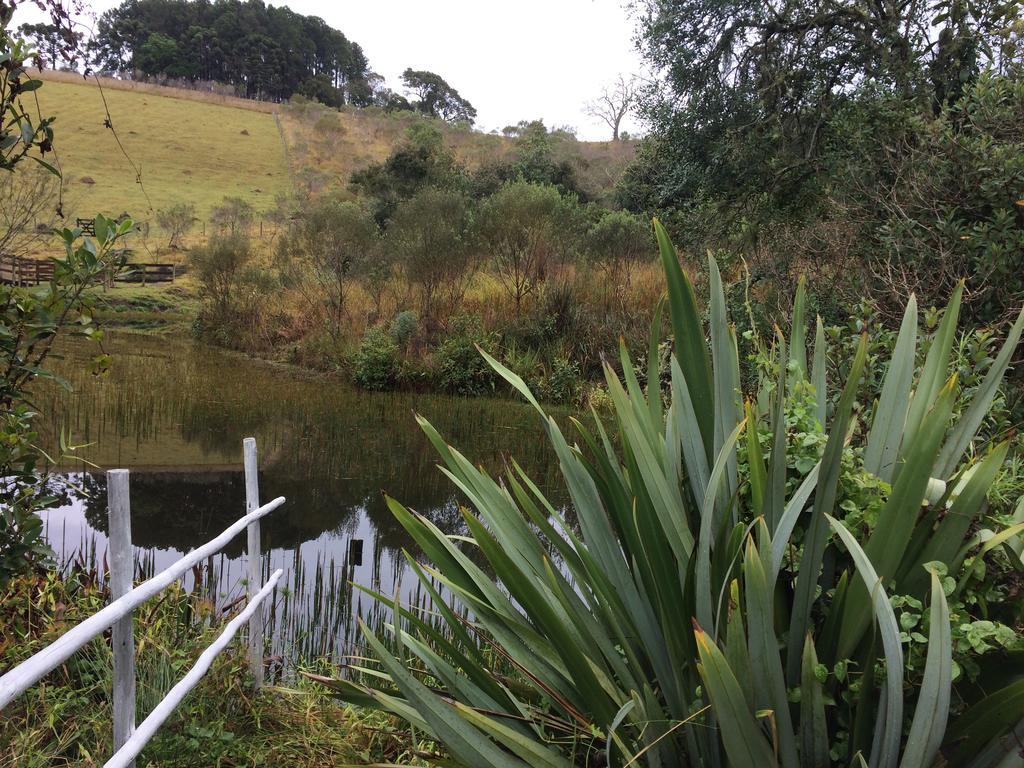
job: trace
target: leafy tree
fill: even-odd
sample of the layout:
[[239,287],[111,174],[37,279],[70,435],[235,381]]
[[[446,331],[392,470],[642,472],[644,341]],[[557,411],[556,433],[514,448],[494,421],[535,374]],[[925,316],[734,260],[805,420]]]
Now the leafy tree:
[[418,71],[407,68],[402,74],[402,81],[406,89],[414,94],[416,100],[411,104],[418,112],[453,123],[461,123],[472,124],[477,116],[476,109],[440,76],[430,71]]
[[190,263],[197,276],[202,288],[203,295],[209,303],[212,314],[211,320],[214,325],[221,325],[229,320],[238,297],[238,289],[243,271],[253,258],[251,243],[245,234],[232,232],[211,237],[208,243],[192,250],[189,256]]
[[145,76],[166,75],[193,81],[217,81],[235,86],[241,96],[282,100],[299,91],[329,104],[340,103],[349,95],[364,92],[370,73],[367,60],[360,46],[319,18],[297,14],[286,7],[279,7],[254,0],[209,3],[186,0],[129,0],[103,13],[96,24],[96,34],[89,44],[95,65],[104,70]]
[[658,76],[642,103],[642,112],[653,128],[653,150],[639,175],[650,177],[650,202],[655,208],[712,208],[701,213],[755,236],[757,223],[779,216],[799,217],[815,213],[832,157],[837,114],[847,103],[881,95],[909,110],[925,112],[951,100],[977,72],[987,51],[997,50],[1016,3],[982,3],[942,0],[935,5],[913,0],[880,5],[844,0],[835,3],[797,2],[780,6],[745,0],[673,0],[646,0],[642,5],[640,38],[643,54]]
[[566,255],[578,212],[575,200],[562,197],[556,188],[521,181],[508,184],[486,200],[481,207],[479,231],[483,248],[492,258],[499,281],[514,303],[516,316],[520,315],[524,298],[530,294],[546,279],[551,268]]
[[586,241],[587,253],[595,263],[607,272],[607,281],[616,297],[622,298],[629,286],[635,266],[652,258],[654,254],[654,242],[651,228],[645,217],[623,211],[607,211],[588,230]]
[[219,232],[230,236],[241,235],[247,235],[255,214],[252,205],[242,198],[229,196],[224,198],[220,204],[211,209],[210,216],[210,221]]
[[329,197],[320,200],[298,220],[293,232],[281,242],[281,251],[292,258],[295,266],[302,270],[308,269],[317,289],[315,294],[307,294],[307,299],[313,306],[324,307],[329,319],[329,330],[337,342],[340,338],[350,280],[371,267],[376,256],[379,231],[372,217],[358,204]]
[[70,31],[64,26],[51,22],[23,23],[18,29],[18,34],[32,46],[39,64],[44,67],[57,68],[64,64],[71,66],[77,64],[77,54],[83,35],[76,31]]
[[353,174],[350,180],[350,189],[372,199],[374,215],[380,226],[385,225],[400,202],[411,198],[422,189],[429,187],[453,190],[458,190],[465,184],[464,171],[450,150],[444,146],[442,134],[435,128],[428,125],[414,125],[409,128],[404,142],[398,146],[384,162],[372,165]]
[[389,224],[387,233],[389,249],[395,252],[410,282],[419,288],[422,301],[422,316],[427,323],[437,320],[440,301],[445,300],[444,313],[449,317],[457,311],[467,285],[474,272],[476,248],[473,239],[470,201],[462,193],[428,188],[398,206]]
[[169,236],[168,247],[174,248],[178,246],[181,238],[193,228],[196,221],[194,204],[178,202],[167,208],[156,211],[156,219],[158,224]]

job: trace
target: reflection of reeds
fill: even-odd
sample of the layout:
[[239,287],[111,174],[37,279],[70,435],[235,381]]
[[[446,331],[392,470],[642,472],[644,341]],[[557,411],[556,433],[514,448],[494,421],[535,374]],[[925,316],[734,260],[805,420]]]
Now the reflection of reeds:
[[[106,341],[115,363],[106,377],[88,375],[88,351],[72,345],[61,346],[57,372],[72,383],[73,393],[42,384],[36,394],[47,417],[43,437],[53,439],[63,427],[79,443],[90,443],[83,455],[102,467],[127,466],[133,470],[133,539],[140,545],[187,550],[238,515],[241,437],[255,435],[262,449],[261,485],[266,496],[286,495],[289,504],[264,525],[264,547],[272,550],[287,573],[269,611],[268,633],[272,654],[290,659],[336,658],[359,651],[358,617],[376,628],[391,620],[390,611],[351,587],[351,580],[373,590],[392,591],[407,569],[400,552],[416,548],[383,503],[379,490],[388,489],[450,532],[464,532],[459,505],[448,480],[435,467],[436,457],[413,420],[413,411],[425,413],[451,442],[465,446],[467,456],[496,471],[508,457],[493,447],[501,443],[544,488],[554,485],[556,470],[536,416],[528,407],[504,401],[356,391],[339,380],[254,361],[230,353],[172,339],[120,334]],[[60,561],[102,579],[106,517],[101,473],[76,478],[90,531],[77,543],[52,530],[51,541],[61,541]],[[219,609],[244,593],[234,548],[188,575],[185,586]],[[136,554],[136,574],[140,580],[156,572],[157,552],[144,548]],[[359,536],[366,544],[363,567],[352,562],[348,542]],[[418,605],[426,596],[403,594],[403,603]],[[324,542],[315,552],[301,544],[320,539]]]

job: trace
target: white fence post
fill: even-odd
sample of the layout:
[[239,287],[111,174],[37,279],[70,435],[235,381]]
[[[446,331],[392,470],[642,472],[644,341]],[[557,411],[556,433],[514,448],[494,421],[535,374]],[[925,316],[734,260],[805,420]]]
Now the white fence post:
[[[112,600],[116,600],[131,592],[134,573],[134,564],[132,551],[129,486],[129,471],[125,469],[117,469],[106,472],[108,501],[110,590]],[[113,743],[115,753],[125,744],[135,730],[136,682],[133,629],[133,615],[130,611],[112,626],[113,666],[113,686],[112,697],[114,726]]]
[[[247,530],[247,557],[246,561],[249,599],[254,600],[261,588],[261,538],[260,523],[257,519],[249,523]],[[262,610],[259,608],[253,612],[249,621],[249,655],[250,667],[256,689],[262,687],[264,678],[263,658],[264,652],[263,623]],[[259,507],[259,495],[257,449],[255,438],[249,437],[243,440],[244,469],[246,500],[246,513],[251,512]]]

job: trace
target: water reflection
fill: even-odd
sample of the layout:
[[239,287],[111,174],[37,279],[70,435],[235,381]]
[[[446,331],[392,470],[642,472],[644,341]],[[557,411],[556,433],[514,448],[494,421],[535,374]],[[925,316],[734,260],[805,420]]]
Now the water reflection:
[[[402,550],[416,550],[385,505],[382,489],[433,520],[443,530],[461,533],[462,523],[453,486],[435,467],[436,456],[412,417],[415,411],[424,414],[451,444],[495,472],[513,455],[544,489],[554,487],[554,462],[535,412],[521,404],[495,400],[358,392],[335,378],[313,376],[181,341],[123,334],[107,344],[116,364],[104,378],[88,375],[84,350],[66,348],[57,370],[74,385],[72,394],[49,385],[38,391],[37,402],[49,418],[43,437],[54,444],[62,428],[76,442],[90,444],[80,452],[88,462],[64,467],[68,474],[60,486],[61,503],[45,514],[49,539],[65,563],[84,551],[102,563],[107,525],[103,468],[130,468],[133,537],[139,562],[158,570],[220,532],[245,512],[240,442],[244,436],[255,435],[260,453],[261,499],[285,496],[288,502],[262,521],[265,569],[285,568],[289,599],[277,605],[275,643],[280,651],[292,643],[305,650],[324,649],[350,638],[352,613],[365,610],[366,596],[352,598],[348,580],[392,594],[405,570]],[[243,535],[239,537],[200,576],[226,600],[241,593]],[[410,590],[413,578],[401,582]]]

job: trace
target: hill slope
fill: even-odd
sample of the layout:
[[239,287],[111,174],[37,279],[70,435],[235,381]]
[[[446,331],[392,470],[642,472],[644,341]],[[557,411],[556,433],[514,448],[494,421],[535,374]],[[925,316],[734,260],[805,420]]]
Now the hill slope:
[[[202,219],[224,196],[238,196],[262,210],[272,204],[276,194],[290,189],[290,179],[281,138],[273,114],[179,96],[190,92],[155,88],[132,90],[104,87],[101,93],[95,82],[44,74],[45,85],[37,91],[43,115],[54,115],[55,147],[66,185],[66,212],[71,216],[90,216],[97,212],[116,215],[125,210],[141,221],[151,217],[150,206],[157,210],[178,202],[192,202]],[[104,96],[117,134],[105,127]],[[138,185],[132,163],[141,169],[142,186]]]
[[[271,208],[276,195],[306,183],[311,170],[334,186],[345,186],[352,172],[384,159],[404,137],[409,126],[427,119],[411,113],[387,114],[375,109],[333,111],[314,104],[292,106],[247,100],[208,93],[105,78],[98,84],[71,73],[43,72],[44,87],[37,91],[43,115],[55,115],[55,146],[66,184],[65,210],[69,217],[128,212],[138,221],[151,219],[154,211],[182,201],[195,204],[197,216],[205,221],[211,208],[227,196],[243,197],[259,212]],[[636,150],[629,142],[580,142],[560,136],[553,138],[554,158],[571,163],[587,192],[598,198],[612,188]],[[510,158],[514,147],[512,140],[434,121],[457,157],[470,168]],[[105,127],[104,98],[117,134]],[[142,186],[137,184],[134,165],[141,169]]]

